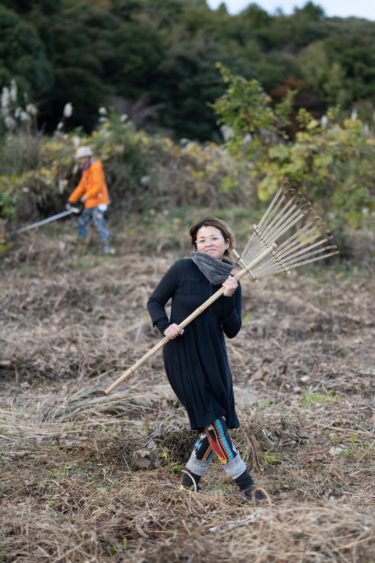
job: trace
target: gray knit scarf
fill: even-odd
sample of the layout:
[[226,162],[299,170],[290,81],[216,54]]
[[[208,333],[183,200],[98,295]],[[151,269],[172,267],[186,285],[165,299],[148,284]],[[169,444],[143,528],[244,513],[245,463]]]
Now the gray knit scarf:
[[204,253],[198,252],[192,252],[192,259],[199,269],[202,272],[212,285],[221,285],[228,277],[235,264],[227,258],[225,257],[221,260]]

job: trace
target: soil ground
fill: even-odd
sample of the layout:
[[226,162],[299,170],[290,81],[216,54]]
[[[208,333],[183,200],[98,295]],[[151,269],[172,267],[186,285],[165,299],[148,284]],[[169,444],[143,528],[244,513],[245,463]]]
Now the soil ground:
[[231,362],[241,427],[231,435],[257,482],[268,494],[268,501],[260,507],[243,500],[217,463],[213,465],[198,494],[179,490],[179,477],[196,436],[188,429],[187,418],[167,384],[159,352],[108,397],[101,392],[160,339],[151,326],[145,306],[147,297],[168,266],[178,257],[188,254],[188,248],[159,248],[146,254],[139,238],[117,242],[117,256],[102,257],[98,248],[78,249],[69,235],[57,238],[38,233],[29,235],[4,261],[0,278],[0,462],[0,561],[9,562],[216,562],[241,561],[268,562],[348,562],[369,563],[375,560],[374,333],[374,275],[368,267],[345,268],[337,265],[316,268],[287,277],[277,276],[258,283],[243,280],[243,327],[238,336],[227,343]]

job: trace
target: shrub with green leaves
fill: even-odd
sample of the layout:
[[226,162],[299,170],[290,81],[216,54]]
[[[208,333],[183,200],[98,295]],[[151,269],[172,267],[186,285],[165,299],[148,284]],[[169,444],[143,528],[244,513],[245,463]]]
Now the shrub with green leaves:
[[281,104],[273,108],[270,99],[256,80],[248,81],[231,73],[228,69],[220,67],[228,91],[213,105],[220,124],[230,127],[231,135],[226,145],[238,160],[246,159],[252,163],[252,174],[257,184],[258,197],[262,201],[268,201],[287,177],[292,186],[303,192],[334,226],[346,224],[355,228],[361,227],[374,210],[375,146],[375,136],[363,122],[355,117],[344,119],[338,117],[338,112],[332,110],[319,122],[305,110],[300,110],[298,117],[299,129],[294,137],[287,137],[286,132],[292,124],[290,114],[293,93],[288,94]]
[[[36,159],[32,160],[18,150],[23,141],[23,130],[9,133],[0,152],[0,160],[8,155],[8,166],[0,184],[0,193],[7,193],[8,200],[12,201],[15,219],[25,221],[35,217],[38,212],[51,213],[59,210],[78,181],[79,174],[74,157],[77,144],[89,145],[97,158],[102,159],[112,201],[112,217],[123,217],[123,213],[170,210],[180,206],[191,205],[202,207],[208,206],[217,209],[232,205],[254,204],[255,188],[250,175],[251,164],[234,159],[227,150],[214,143],[201,144],[196,142],[177,143],[166,137],[148,134],[142,130],[137,131],[127,117],[101,108],[101,116],[97,128],[89,135],[84,135],[79,131],[65,134],[60,128],[52,137],[29,134],[29,151],[35,146]],[[13,150],[15,154],[10,159],[9,152]]]

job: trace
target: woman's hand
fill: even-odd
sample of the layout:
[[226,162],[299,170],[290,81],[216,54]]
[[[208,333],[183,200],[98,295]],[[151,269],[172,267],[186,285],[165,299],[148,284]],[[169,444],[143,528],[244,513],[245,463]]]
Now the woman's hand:
[[168,337],[171,341],[184,333],[184,329],[182,328],[178,325],[174,323],[173,322],[164,332],[164,336]]
[[230,275],[229,276],[224,282],[222,285],[224,289],[223,295],[227,297],[231,297],[235,292],[238,286],[238,282],[235,277],[234,277]]

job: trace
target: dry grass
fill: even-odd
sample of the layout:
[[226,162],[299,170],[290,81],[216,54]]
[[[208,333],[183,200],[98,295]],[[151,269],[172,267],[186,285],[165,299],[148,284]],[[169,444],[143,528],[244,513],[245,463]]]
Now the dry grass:
[[284,563],[346,562],[369,563],[375,560],[375,536],[374,355],[371,346],[374,336],[373,279],[366,270],[351,276],[325,269],[321,274],[269,280],[261,286],[244,282],[244,326],[239,336],[228,344],[235,380],[241,428],[232,434],[237,445],[252,469],[257,481],[270,494],[271,504],[259,507],[245,502],[215,463],[198,494],[179,491],[179,473],[194,441],[194,434],[188,431],[187,418],[166,383],[160,355],[153,358],[113,394],[105,397],[101,391],[154,344],[157,336],[151,328],[145,308],[146,299],[158,278],[175,256],[171,253],[161,257],[126,253],[129,243],[112,258],[77,251],[67,236],[63,245],[57,239],[34,235],[30,239],[30,253],[21,248],[15,252],[0,278],[0,368],[1,380],[0,417],[0,561],[9,562],[215,562],[244,561]]

